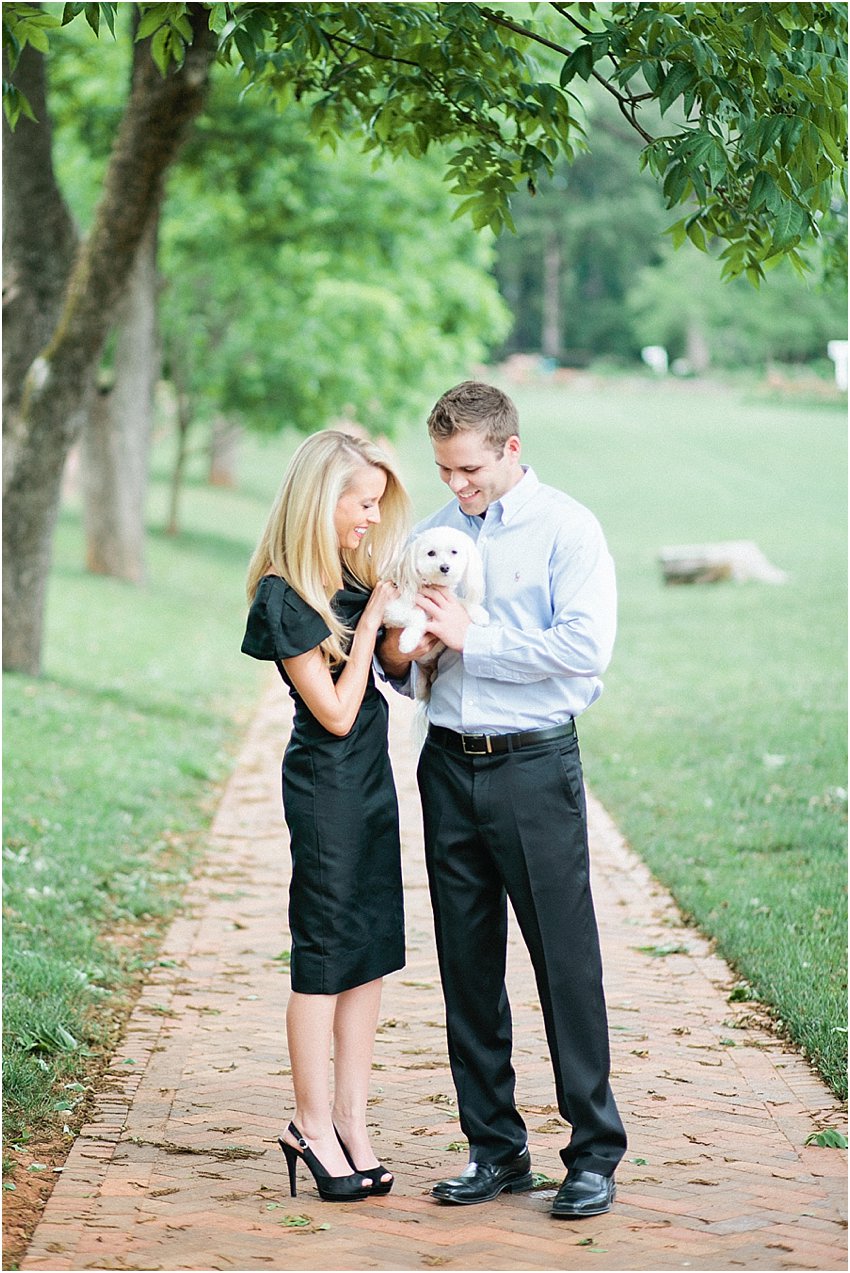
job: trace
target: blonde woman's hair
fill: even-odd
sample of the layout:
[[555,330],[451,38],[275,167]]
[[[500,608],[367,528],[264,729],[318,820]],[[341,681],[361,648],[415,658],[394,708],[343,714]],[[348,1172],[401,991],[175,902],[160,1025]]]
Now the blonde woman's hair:
[[[372,442],[332,429],[309,436],[294,453],[249,566],[246,591],[250,603],[263,576],[274,573],[288,582],[304,601],[322,617],[331,633],[320,645],[329,664],[344,662],[351,632],[331,608],[331,598],[343,586],[343,571],[370,590],[388,573],[407,536],[410,520],[410,501],[388,456]],[[333,521],[338,501],[350,486],[357,468],[370,465],[383,471],[388,482],[380,502],[381,522],[370,526],[356,549],[341,549]]]

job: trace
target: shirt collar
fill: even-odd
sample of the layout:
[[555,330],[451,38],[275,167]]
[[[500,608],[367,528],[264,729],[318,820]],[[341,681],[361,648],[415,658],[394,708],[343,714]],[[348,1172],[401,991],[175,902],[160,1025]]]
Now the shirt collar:
[[518,483],[504,494],[499,500],[495,501],[491,507],[500,509],[502,524],[508,524],[513,518],[536,494],[541,484],[532,467],[523,465],[523,476]]

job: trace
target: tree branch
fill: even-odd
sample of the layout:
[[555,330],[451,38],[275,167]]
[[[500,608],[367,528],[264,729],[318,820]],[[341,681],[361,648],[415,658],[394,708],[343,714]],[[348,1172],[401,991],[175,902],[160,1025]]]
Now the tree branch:
[[396,63],[413,67],[441,96],[455,118],[468,126],[481,132],[488,131],[500,144],[504,145],[504,139],[497,125],[490,120],[475,116],[457,104],[450,95],[441,77],[413,60],[377,52],[335,32],[330,32],[323,28],[322,32],[331,47],[335,41],[376,60]]
[[558,44],[539,34],[509,20],[484,7],[479,7],[479,12],[489,21],[510,30],[565,56],[569,56],[572,50]]
[[[591,74],[616,100],[623,116],[634,130],[650,145],[656,139],[646,132],[636,119],[635,108],[639,102],[652,99],[655,94],[649,93],[634,96],[620,93],[611,82],[594,69]],[[585,35],[592,34],[591,30],[578,21],[569,11],[566,5],[552,1],[552,7],[563,17],[570,22]],[[616,71],[617,63],[609,51],[608,55]]]

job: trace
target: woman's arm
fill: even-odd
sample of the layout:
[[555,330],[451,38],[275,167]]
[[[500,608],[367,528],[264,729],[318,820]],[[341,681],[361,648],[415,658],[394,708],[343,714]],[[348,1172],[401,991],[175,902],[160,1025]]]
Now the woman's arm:
[[339,678],[335,683],[319,646],[293,658],[283,660],[283,666],[296,691],[319,723],[332,734],[342,737],[351,730],[362,702],[371,666],[376,638],[387,602],[397,595],[397,589],[385,580],[376,586],[355,629],[348,660]]

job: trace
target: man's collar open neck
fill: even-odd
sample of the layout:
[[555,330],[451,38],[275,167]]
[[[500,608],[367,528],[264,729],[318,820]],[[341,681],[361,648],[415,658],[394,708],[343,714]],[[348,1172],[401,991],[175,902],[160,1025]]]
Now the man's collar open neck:
[[501,513],[501,520],[506,523],[515,515],[536,492],[540,485],[539,480],[530,465],[521,464],[519,478],[502,496],[490,503],[483,513],[476,515],[479,520],[486,520],[490,509],[498,509]]

